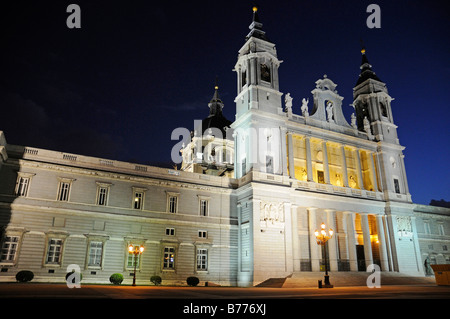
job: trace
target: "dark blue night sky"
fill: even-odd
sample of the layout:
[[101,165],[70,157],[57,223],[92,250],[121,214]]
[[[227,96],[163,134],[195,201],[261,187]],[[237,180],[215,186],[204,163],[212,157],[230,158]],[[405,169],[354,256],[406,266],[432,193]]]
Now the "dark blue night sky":
[[[171,131],[179,126],[193,129],[194,119],[204,119],[209,111],[207,104],[213,95],[215,78],[219,78],[220,95],[225,104],[224,115],[234,121],[236,86],[236,74],[232,71],[252,18],[252,1],[16,1],[1,8],[0,130],[4,130],[8,143],[146,164],[171,166],[170,151],[177,141],[171,141]],[[258,1],[260,18],[269,39],[276,44],[279,58],[284,61],[280,68],[280,90],[294,97],[294,113],[300,114],[301,98],[311,98],[315,82],[325,74],[337,84],[338,93],[344,97],[343,110],[348,122],[352,111],[352,89],[357,81],[361,62],[360,39],[364,41],[368,58],[379,78],[387,84],[390,95],[395,98],[391,106],[401,145],[405,146],[405,162],[410,190],[414,203],[428,204],[432,198],[450,200],[449,138],[450,110],[450,49],[449,40],[450,20],[446,1],[372,1],[354,0],[340,1],[322,0],[280,1]],[[81,29],[70,29],[66,27],[67,7],[71,2],[81,6]],[[366,25],[367,5],[377,3],[381,9],[381,29],[369,29]]]

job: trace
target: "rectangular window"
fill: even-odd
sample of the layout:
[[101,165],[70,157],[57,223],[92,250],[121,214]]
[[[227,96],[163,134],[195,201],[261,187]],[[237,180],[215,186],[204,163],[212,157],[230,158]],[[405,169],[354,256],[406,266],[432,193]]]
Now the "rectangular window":
[[325,183],[324,176],[324,172],[319,170],[318,169],[317,174],[318,183],[322,183],[323,184]]
[[165,230],[165,234],[168,236],[174,236],[175,234],[175,229],[173,228],[166,228]]
[[268,155],[266,155],[266,173],[274,174],[273,173],[273,157]]
[[97,204],[101,206],[106,206],[108,193],[108,187],[105,187],[99,186],[98,189]]
[[23,177],[19,176],[18,178],[16,192],[16,196],[27,196],[30,179],[29,177]]
[[134,209],[142,209],[143,196],[143,192],[135,192],[134,199]]
[[445,234],[444,230],[444,226],[441,222],[439,225],[438,223],[438,227],[439,235],[444,236]]
[[70,188],[70,183],[68,182],[60,182],[59,186],[58,195],[57,199],[60,201],[68,201]]
[[205,199],[201,199],[200,202],[200,216],[208,216],[209,202],[209,201]]
[[[135,264],[136,262],[136,268],[139,269],[140,265],[140,254],[136,254],[130,253],[127,245],[127,255],[128,253],[127,260],[127,269],[134,269]],[[134,250],[137,245],[139,247],[140,245],[135,244],[131,244],[134,248]]]
[[90,242],[89,253],[89,260],[88,265],[91,266],[95,266],[99,267],[101,266],[103,250],[103,242],[99,241],[92,241]]
[[400,190],[399,181],[398,179],[394,179],[394,183],[395,193],[396,193],[400,194]]
[[1,252],[1,256],[0,261],[5,262],[12,262],[15,260],[18,246],[19,238],[18,236],[6,236],[2,246]]
[[197,270],[202,271],[207,271],[208,267],[207,268],[208,262],[208,250],[203,248],[199,249],[197,249]]
[[61,239],[55,239],[51,238],[48,243],[47,254],[46,263],[49,264],[59,264],[62,252],[62,248],[63,240]]
[[176,213],[177,211],[177,196],[169,196],[168,202],[169,206],[169,212],[172,213]]
[[198,232],[198,236],[199,238],[203,238],[206,239],[207,237],[207,231],[203,230],[199,230]]
[[242,83],[242,87],[246,85],[246,71],[242,71],[242,80],[241,78]]
[[174,269],[175,263],[175,248],[171,247],[165,247],[164,249],[164,253],[163,268],[166,269]]
[[429,222],[424,222],[424,228],[425,234],[431,234],[431,231]]
[[246,173],[246,157],[244,157],[243,159],[242,157],[241,171],[242,169],[241,176],[244,176]]

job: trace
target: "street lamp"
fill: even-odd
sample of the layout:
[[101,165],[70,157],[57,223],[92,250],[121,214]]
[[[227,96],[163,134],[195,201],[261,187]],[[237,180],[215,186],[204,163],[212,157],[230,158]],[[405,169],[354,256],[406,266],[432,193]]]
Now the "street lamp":
[[128,250],[130,254],[134,254],[134,266],[133,281],[132,286],[136,286],[136,270],[137,260],[137,256],[139,256],[143,253],[144,249],[145,248],[141,245],[142,246],[133,246],[131,243],[128,248]]
[[325,270],[324,283],[323,287],[326,288],[333,288],[333,285],[330,284],[328,272],[327,257],[327,250],[325,246],[328,240],[331,239],[334,233],[332,229],[330,228],[327,233],[325,229],[326,227],[324,223],[322,223],[320,232],[316,229],[314,233],[315,235],[317,240],[317,244],[324,247]]

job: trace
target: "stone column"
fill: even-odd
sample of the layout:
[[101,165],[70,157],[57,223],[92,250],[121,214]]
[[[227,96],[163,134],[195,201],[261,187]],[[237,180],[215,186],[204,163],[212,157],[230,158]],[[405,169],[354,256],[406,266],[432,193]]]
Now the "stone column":
[[311,267],[312,271],[320,271],[319,254],[319,250],[316,237],[314,233],[316,229],[318,229],[316,222],[316,208],[308,208],[309,225],[310,247],[310,255]]
[[[284,127],[280,127],[280,134],[281,152],[279,158],[280,161],[282,165],[282,169],[281,171],[283,176],[288,176],[288,168],[286,144],[286,128]],[[277,173],[277,170],[274,170],[274,173]],[[289,153],[290,155],[290,150]]]
[[347,166],[345,152],[345,147],[342,143],[341,145],[341,149],[342,163],[343,181],[343,186],[345,187],[349,187],[348,180]]
[[299,240],[298,223],[298,217],[297,206],[292,204],[291,209],[291,214],[292,236],[292,241],[293,267],[293,271],[296,272],[300,271],[300,244]]
[[288,132],[287,134],[288,140],[288,153],[289,159],[288,163],[289,167],[289,176],[293,179],[295,179],[295,166],[293,150],[293,139],[292,132]]
[[322,143],[323,161],[324,172],[324,176],[325,184],[330,184],[330,179],[328,161],[327,149],[326,144],[327,142],[324,140]]
[[306,156],[307,174],[307,181],[313,181],[312,159],[311,157],[310,136],[305,136],[305,142]]
[[344,212],[346,215],[347,237],[348,253],[350,268],[351,271],[358,271],[357,257],[356,248],[355,227],[355,213],[351,212]]
[[335,215],[335,211],[330,209],[326,209],[328,210],[325,210],[327,215],[327,225],[328,229],[327,230],[326,228],[327,232],[330,227],[332,229],[334,233],[332,238],[328,240],[327,244],[328,246],[328,251],[329,255],[328,256],[330,264],[330,271],[338,271],[337,254],[337,230],[334,217]]
[[379,250],[380,256],[381,270],[384,271],[389,271],[389,267],[387,251],[385,234],[383,222],[383,216],[381,215],[376,215],[377,234],[379,243]]
[[366,268],[371,264],[373,264],[373,258],[371,244],[370,231],[368,219],[368,214],[361,214],[361,226],[363,234],[364,247],[365,263]]
[[362,191],[363,189],[364,191],[364,183],[362,175],[361,164],[359,150],[357,147],[354,152],[355,152],[356,158],[355,163],[356,161],[356,170],[358,181],[358,185]]
[[373,153],[371,152],[367,152],[367,155],[369,159],[369,168],[371,172],[371,177],[373,181],[373,185],[374,189],[373,191],[378,191],[378,186],[377,179],[374,162],[373,157]]

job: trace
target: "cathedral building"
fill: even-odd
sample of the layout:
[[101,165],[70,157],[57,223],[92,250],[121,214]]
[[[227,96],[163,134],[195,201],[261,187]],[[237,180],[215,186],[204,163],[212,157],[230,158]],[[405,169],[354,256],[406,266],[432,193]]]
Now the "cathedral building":
[[[280,92],[279,61],[276,46],[264,32],[255,6],[249,33],[239,53],[234,69],[237,81],[236,116],[233,122],[224,118],[218,85],[209,104],[209,115],[193,128],[190,142],[183,145],[181,152],[183,160],[180,170],[163,168],[8,144],[4,133],[0,131],[0,216],[1,236],[0,281],[15,281],[15,274],[21,270],[32,270],[36,282],[63,282],[69,265],[79,265],[85,282],[107,282],[112,273],[123,273],[126,283],[131,283],[134,267],[138,284],[150,284],[150,276],[160,275],[164,283],[183,284],[188,276],[197,276],[201,281],[225,285],[252,286],[271,278],[287,277],[295,273],[321,271],[326,262],[331,272],[365,272],[369,265],[376,264],[385,272],[398,272],[419,276],[430,274],[427,265],[450,263],[450,209],[414,204],[409,191],[403,152],[393,115],[395,109],[386,84],[375,74],[363,48],[359,76],[353,89],[353,106],[355,111],[348,123],[342,111],[342,100],[333,81],[325,75],[312,85],[311,98],[304,98],[298,110],[293,109],[291,94]],[[323,223],[335,233],[325,246],[318,246],[315,233]],[[128,252],[129,245],[145,247],[142,255],[133,255]]]

